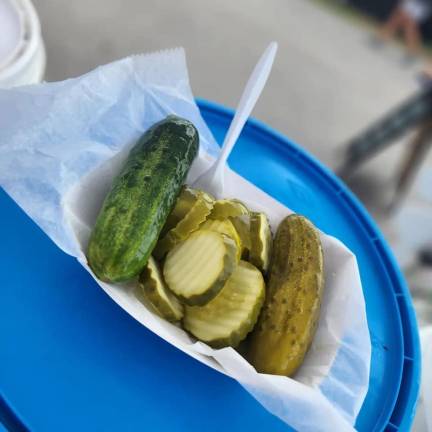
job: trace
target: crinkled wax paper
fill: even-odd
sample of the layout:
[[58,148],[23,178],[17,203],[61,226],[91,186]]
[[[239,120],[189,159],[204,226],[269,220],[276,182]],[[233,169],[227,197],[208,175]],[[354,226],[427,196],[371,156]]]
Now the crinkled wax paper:
[[[131,146],[148,127],[170,114],[176,114],[192,121],[200,132],[200,153],[189,174],[188,181],[193,181],[212,161],[218,148],[196,105],[190,88],[184,53],[181,48],[147,55],[134,56],[100,67],[83,76],[61,82],[29,86],[0,91],[0,184],[6,191],[64,252],[76,257],[89,273],[84,254],[90,231],[103,199]],[[96,281],[109,296],[138,321],[181,350],[211,367],[234,378],[268,410],[296,429],[303,431],[338,431],[351,430],[368,389],[371,346],[366,317],[364,299],[355,256],[338,240],[322,233],[326,273],[325,290],[318,330],[303,365],[293,378],[260,374],[232,348],[216,350],[194,340],[181,329],[161,319],[150,311],[138,300],[133,286],[123,286]],[[292,212],[227,167],[226,178],[226,196],[242,199],[254,209],[266,211],[274,229],[282,218]]]

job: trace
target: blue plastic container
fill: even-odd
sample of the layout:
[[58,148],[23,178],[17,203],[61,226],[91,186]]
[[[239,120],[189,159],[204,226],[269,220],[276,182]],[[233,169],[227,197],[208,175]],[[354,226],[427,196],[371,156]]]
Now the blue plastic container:
[[[290,428],[267,412],[234,381],[208,368],[169,345],[139,324],[112,301],[74,259],[62,253],[4,192],[0,190],[0,287],[0,396],[0,418],[11,430],[76,431],[180,430],[201,431],[204,426],[209,431],[261,430],[284,431]],[[419,389],[420,353],[416,320],[406,285],[384,240],[366,212],[345,186],[329,171],[301,149],[279,134],[258,121],[250,120],[229,160],[232,168],[295,211],[306,215],[322,230],[342,240],[357,256],[363,285],[372,344],[370,387],[355,427],[360,431],[408,430],[413,418]],[[205,101],[199,101],[202,113],[218,141],[222,141],[232,116],[232,111]]]

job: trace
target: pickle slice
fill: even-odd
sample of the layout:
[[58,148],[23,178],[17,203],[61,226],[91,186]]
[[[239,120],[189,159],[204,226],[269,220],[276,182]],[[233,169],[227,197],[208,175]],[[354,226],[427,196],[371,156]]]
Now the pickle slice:
[[183,218],[177,223],[175,227],[168,231],[165,236],[159,240],[154,249],[153,253],[156,258],[160,260],[164,257],[166,253],[170,250],[177,244],[188,237],[193,232],[197,230],[202,223],[206,220],[212,209],[214,204],[212,197],[205,192],[201,191],[198,191],[197,200]]
[[200,230],[193,233],[185,240],[174,247],[167,255],[163,269],[164,278],[171,291],[183,302],[188,305],[204,305],[216,296],[222,288],[226,281],[230,277],[237,265],[237,246],[234,240],[227,236],[213,231]]
[[250,338],[247,358],[258,372],[289,376],[293,375],[302,363],[314,335],[318,322],[324,283],[323,254],[319,235],[312,223],[304,217],[297,215],[292,215],[285,218],[279,225],[274,242],[272,263],[270,271],[265,304],[258,322]]
[[242,259],[248,260],[250,247],[251,247],[250,228],[250,219],[248,215],[232,217],[230,219],[236,230],[241,240],[242,249],[241,254]]
[[253,212],[250,217],[250,231],[251,245],[249,255],[249,261],[266,273],[270,264],[272,241],[272,236],[270,226],[267,217],[264,213]]
[[211,213],[209,217],[211,219],[226,219],[232,217],[240,216],[249,214],[248,208],[240,201],[236,199],[223,199],[215,201],[214,206]]
[[237,246],[237,259],[240,260],[242,248],[243,248],[242,244],[241,239],[236,229],[233,224],[229,219],[221,220],[215,220],[209,219],[200,226],[200,229],[218,232],[226,235],[232,238],[235,242]]
[[191,209],[198,199],[199,195],[199,190],[184,185],[176,201],[175,205],[173,209],[169,215],[161,232],[161,236],[164,236],[167,232],[175,227],[186,215]]
[[164,281],[156,261],[151,256],[146,266],[139,277],[139,285],[145,298],[149,301],[158,314],[163,318],[171,322],[179,321],[183,316],[183,306],[179,301],[168,289]]
[[234,272],[218,295],[203,307],[186,307],[183,322],[183,327],[198,339],[216,348],[228,346],[236,347],[247,335],[252,329],[256,322],[265,297],[265,286],[263,277],[260,271],[251,264],[244,261],[240,261]]

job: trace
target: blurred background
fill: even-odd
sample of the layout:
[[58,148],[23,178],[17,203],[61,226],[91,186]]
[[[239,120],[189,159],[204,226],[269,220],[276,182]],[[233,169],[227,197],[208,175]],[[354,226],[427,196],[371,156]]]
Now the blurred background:
[[[249,74],[269,40],[279,41],[279,52],[268,84],[253,115],[278,130],[305,148],[333,170],[340,174],[373,215],[391,246],[408,281],[421,327],[432,323],[432,150],[432,65],[432,1],[422,0],[397,1],[393,0],[219,0],[213,1],[101,0],[83,1],[33,0],[39,18],[43,41],[36,41],[38,55],[31,60],[33,70],[24,77],[22,71],[7,72],[9,60],[21,54],[7,37],[0,40],[0,83],[20,83],[39,80],[56,81],[80,75],[100,65],[131,54],[183,46],[186,50],[192,88],[196,97],[206,98],[234,108]],[[0,30],[11,23],[5,0],[0,0]],[[16,36],[31,44],[30,26],[25,33]]]

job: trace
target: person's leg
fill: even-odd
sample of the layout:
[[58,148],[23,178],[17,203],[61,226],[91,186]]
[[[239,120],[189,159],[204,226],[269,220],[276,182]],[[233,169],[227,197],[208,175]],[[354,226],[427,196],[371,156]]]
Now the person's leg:
[[381,28],[379,32],[379,37],[384,40],[388,40],[395,36],[395,35],[400,28],[403,22],[404,18],[404,12],[400,7],[396,7],[388,19]]
[[419,54],[421,48],[422,42],[420,30],[417,22],[411,17],[406,13],[403,21],[402,28],[405,40],[408,50],[411,54],[415,55]]

